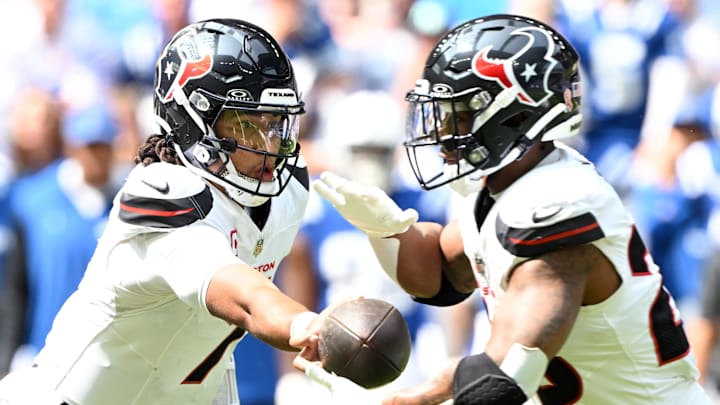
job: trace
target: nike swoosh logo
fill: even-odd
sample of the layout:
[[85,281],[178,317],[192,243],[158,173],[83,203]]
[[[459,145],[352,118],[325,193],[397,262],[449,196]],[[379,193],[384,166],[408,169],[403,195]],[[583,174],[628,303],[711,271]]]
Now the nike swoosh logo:
[[141,180],[144,184],[163,194],[168,194],[169,190],[169,183],[165,182],[163,187],[158,186],[158,185],[151,183],[148,182],[144,180]]
[[532,217],[533,222],[538,223],[546,220],[558,214],[562,209],[561,207],[555,207],[553,208],[541,209],[537,211],[533,212]]

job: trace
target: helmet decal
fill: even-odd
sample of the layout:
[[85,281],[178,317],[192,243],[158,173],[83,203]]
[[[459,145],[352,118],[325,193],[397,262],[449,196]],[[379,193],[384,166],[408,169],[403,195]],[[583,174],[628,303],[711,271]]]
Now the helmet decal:
[[452,87],[444,83],[434,83],[431,88],[432,94],[439,95],[452,95],[453,91]]
[[226,96],[229,100],[236,101],[250,101],[250,102],[254,101],[253,97],[251,92],[245,89],[236,89],[234,88],[227,91]]
[[[552,57],[554,50],[555,44],[549,32],[539,27],[524,27],[514,31],[511,35],[523,35],[528,38],[528,42],[518,52],[506,59],[491,58],[487,55],[492,49],[492,45],[487,46],[478,51],[473,57],[472,64],[472,71],[482,79],[495,81],[505,89],[513,89],[517,91],[517,98],[521,103],[535,107],[539,105],[552,95],[552,91],[548,88],[548,76],[558,61]],[[530,83],[538,78],[542,80],[542,87],[544,94],[539,98],[531,96],[527,89]],[[537,56],[528,51],[534,48],[546,49],[542,60],[538,61]],[[522,77],[522,82],[517,78]],[[540,88],[536,85],[532,86]]]
[[[168,91],[162,99],[163,104],[169,102],[173,97],[175,91],[181,89],[191,80],[201,78],[211,71],[213,63],[213,59],[211,54],[206,52],[201,54],[192,40],[194,38],[188,38],[188,40],[178,44],[176,51],[180,59],[180,65],[176,73],[174,70],[174,64],[169,59],[162,73],[166,76],[158,82],[160,86],[163,81],[172,79],[174,74],[174,80],[168,88]],[[170,52],[169,48],[166,52]]]

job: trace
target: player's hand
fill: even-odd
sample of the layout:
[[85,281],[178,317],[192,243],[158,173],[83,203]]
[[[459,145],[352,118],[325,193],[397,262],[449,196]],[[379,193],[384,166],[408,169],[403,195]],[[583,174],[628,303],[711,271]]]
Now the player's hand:
[[453,403],[452,396],[452,383],[455,370],[460,359],[458,358],[452,360],[437,374],[431,379],[421,384],[405,388],[401,390],[386,395],[382,401],[382,405],[421,405],[432,404],[449,405]]
[[405,388],[396,392],[394,392],[385,396],[382,401],[382,405],[426,405],[430,404],[439,405],[450,405],[453,403],[452,398],[447,399],[447,395],[434,395],[428,393],[428,388],[423,385]]
[[323,172],[319,180],[313,181],[313,188],[333,205],[343,217],[356,227],[371,237],[382,238],[405,232],[413,224],[418,221],[418,213],[413,209],[402,210],[387,194],[378,187],[364,185],[357,182],[351,181],[330,172]]
[[319,314],[308,312],[300,314],[292,323],[289,345],[302,349],[295,358],[293,365],[299,370],[305,372],[305,367],[312,362],[320,362],[318,347],[320,336],[320,330],[328,315],[335,308],[341,304],[349,300],[342,300],[332,304],[326,308]]
[[310,362],[298,356],[293,364],[299,369],[302,369],[310,379],[329,390],[331,397],[330,403],[333,405],[376,405],[380,404],[381,398],[378,392],[373,392],[366,389],[348,379],[329,372],[323,369],[320,362]]
[[322,322],[319,315],[313,312],[307,312],[297,315],[293,321],[291,326],[289,344],[294,347],[301,349],[299,355],[311,361],[319,361],[319,355],[318,347],[319,337],[319,333]]

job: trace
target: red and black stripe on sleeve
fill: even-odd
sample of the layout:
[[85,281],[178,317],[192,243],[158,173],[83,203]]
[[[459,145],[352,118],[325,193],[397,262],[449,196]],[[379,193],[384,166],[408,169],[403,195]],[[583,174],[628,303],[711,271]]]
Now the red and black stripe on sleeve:
[[503,247],[511,253],[520,257],[533,257],[565,247],[588,243],[603,238],[604,233],[596,219],[591,213],[586,213],[548,226],[536,228],[513,228],[504,223],[498,214],[496,222],[496,234]]
[[119,216],[122,221],[135,225],[158,228],[175,228],[191,224],[207,216],[214,203],[210,189],[206,186],[200,193],[187,197],[175,199],[157,199],[137,196],[127,193],[121,195]]

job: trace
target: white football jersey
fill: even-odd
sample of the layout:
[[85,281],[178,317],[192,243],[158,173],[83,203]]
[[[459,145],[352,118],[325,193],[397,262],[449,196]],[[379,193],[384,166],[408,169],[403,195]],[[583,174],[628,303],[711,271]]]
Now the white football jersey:
[[569,337],[555,358],[551,359],[544,381],[530,403],[563,404],[657,404],[704,403],[706,398],[696,381],[698,374],[682,325],[681,319],[671,297],[662,284],[662,278],[618,195],[585,158],[570,148],[558,143],[558,149],[545,158],[541,164],[523,176],[497,196],[483,221],[482,205],[468,199],[460,220],[466,253],[475,266],[485,301],[491,318],[497,301],[507,287],[509,274],[514,267],[527,259],[564,246],[592,243],[609,259],[622,279],[622,286],[603,303],[582,307]]
[[209,282],[217,270],[229,264],[245,262],[272,279],[279,263],[289,251],[302,220],[308,197],[307,170],[303,167],[297,168],[290,183],[280,196],[271,199],[269,211],[259,208],[251,215],[221,192],[181,166],[156,162],[146,167],[136,167],[129,175],[126,183],[117,195],[106,231],[100,240],[95,254],[78,289],[67,301],[59,313],[36,362],[52,389],[71,404],[92,405],[115,405],[210,404],[216,396],[234,347],[245,332],[210,314],[206,306],[205,296]]

